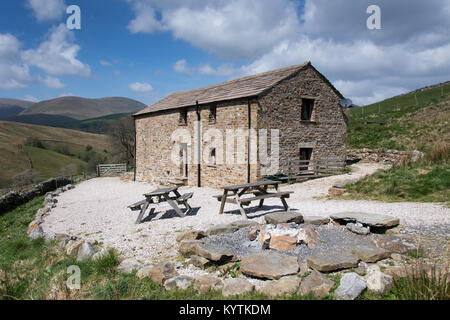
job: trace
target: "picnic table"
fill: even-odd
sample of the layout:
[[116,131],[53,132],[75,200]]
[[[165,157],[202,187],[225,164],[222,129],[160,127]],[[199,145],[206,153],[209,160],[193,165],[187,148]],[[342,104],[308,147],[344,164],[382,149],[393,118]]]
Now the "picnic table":
[[[289,197],[292,191],[280,191],[279,188],[280,181],[269,181],[262,181],[245,184],[222,187],[223,191],[223,195],[215,196],[221,203],[219,214],[223,214],[225,203],[230,203],[237,204],[242,215],[246,219],[248,218],[243,207],[243,206],[248,205],[254,201],[259,201],[259,207],[262,207],[266,198],[279,198],[281,201],[286,211],[290,211],[289,207],[285,199]],[[269,192],[267,191],[269,187],[273,187],[277,192]],[[248,195],[253,194],[251,197],[243,197],[244,195]]]
[[[145,198],[144,200],[138,202],[128,206],[132,211],[136,211],[140,210],[139,216],[136,221],[136,225],[137,224],[141,223],[143,215],[150,205],[157,205],[160,203],[167,202],[175,211],[180,217],[184,217],[191,209],[191,208],[187,201],[193,196],[193,193],[188,193],[181,195],[178,191],[179,187],[175,187],[165,188],[158,189],[152,192],[144,194]],[[182,204],[186,209],[184,213],[178,206],[178,204]],[[156,208],[152,207],[149,216],[153,214]],[[171,196],[170,194],[174,194]]]

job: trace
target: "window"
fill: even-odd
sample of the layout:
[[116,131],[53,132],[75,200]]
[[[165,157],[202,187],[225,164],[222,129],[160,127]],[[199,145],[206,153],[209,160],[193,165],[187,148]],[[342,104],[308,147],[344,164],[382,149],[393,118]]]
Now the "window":
[[209,124],[215,124],[216,122],[216,113],[217,109],[215,105],[214,105],[210,107]]
[[301,116],[301,120],[307,121],[311,121],[314,107],[315,100],[313,99],[303,98],[302,101]]
[[208,161],[208,165],[213,166],[217,165],[216,164],[216,148],[212,148],[211,150],[210,148],[210,153]]
[[180,110],[179,126],[180,125],[187,125],[187,109],[184,109]]
[[310,159],[311,160],[313,149],[311,148],[300,148],[300,171],[307,171],[308,169]]

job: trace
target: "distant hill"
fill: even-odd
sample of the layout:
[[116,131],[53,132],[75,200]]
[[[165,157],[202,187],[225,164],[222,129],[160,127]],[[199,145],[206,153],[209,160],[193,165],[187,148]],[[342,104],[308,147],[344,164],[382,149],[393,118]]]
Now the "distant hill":
[[11,117],[17,116],[19,114],[34,104],[34,102],[27,101],[23,100],[13,99],[0,98],[0,120],[5,120]]
[[415,149],[426,152],[437,142],[445,142],[450,143],[450,81],[441,84],[428,86],[402,95],[397,96],[363,107],[351,109],[349,119],[348,148],[376,148],[385,147],[390,149],[407,150]]
[[39,102],[32,105],[20,113],[20,116],[27,115],[46,115],[61,116],[79,120],[83,120],[115,114],[128,113],[133,113],[148,106],[138,101],[126,98],[117,97],[94,99],[90,99],[78,97],[62,97],[54,99]]
[[[79,158],[85,151],[88,145],[92,146],[93,150],[106,157],[110,148],[107,136],[60,128],[41,126],[4,121],[0,121],[0,188],[10,187],[14,180],[15,176],[30,169],[30,165],[29,160],[31,159],[34,166],[33,170],[40,173],[41,180],[51,176],[63,175],[74,169],[79,170],[85,169],[88,164]],[[24,146],[28,138],[38,138],[44,145],[46,149],[41,149]],[[66,154],[61,154],[60,150],[64,150]]]

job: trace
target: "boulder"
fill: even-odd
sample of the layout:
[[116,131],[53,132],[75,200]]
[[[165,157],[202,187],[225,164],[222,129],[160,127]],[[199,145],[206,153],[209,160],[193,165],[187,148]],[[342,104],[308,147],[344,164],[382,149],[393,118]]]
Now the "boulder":
[[382,273],[377,265],[373,265],[367,268],[367,274],[365,279],[369,290],[379,294],[385,294],[392,287],[393,281],[392,276]]
[[143,279],[144,278],[149,277],[149,271],[154,267],[151,265],[147,265],[141,268],[137,271],[136,275],[139,279]]
[[171,278],[175,277],[179,275],[175,268],[174,264],[170,262],[163,262],[153,267],[148,269],[148,275],[153,282],[160,284],[162,284],[167,280]]
[[331,250],[326,253],[322,252],[318,253],[313,253],[307,260],[308,267],[315,270],[323,272],[329,272],[344,269],[357,267],[358,263],[358,258],[355,256],[343,250],[342,251],[336,250]]
[[74,242],[69,242],[66,247],[66,254],[70,256],[74,256],[78,255],[78,251],[81,246],[85,241],[82,239],[74,241],[72,240],[70,240]]
[[223,287],[223,283],[221,279],[213,276],[209,276],[208,275],[204,276],[200,276],[194,280],[194,285],[193,287],[196,292],[200,294],[204,294],[210,291],[221,291]]
[[339,287],[334,291],[334,294],[338,300],[354,300],[365,290],[367,286],[366,281],[362,277],[355,273],[347,273],[341,278]]
[[356,234],[362,235],[366,235],[370,234],[370,228],[366,227],[365,227],[360,223],[348,223],[346,226],[347,229],[352,232]]
[[78,252],[77,261],[83,261],[91,258],[96,252],[95,248],[88,242],[85,242],[79,247]]
[[169,279],[164,282],[164,286],[166,290],[170,290],[176,288],[181,290],[185,290],[189,288],[192,284],[194,282],[194,278],[185,275],[181,275],[181,276],[174,277]]
[[244,274],[260,278],[272,279],[277,280],[284,276],[289,275],[297,274],[299,267],[296,257],[273,252],[265,252],[263,253],[257,253],[245,255],[241,260],[240,271]]
[[301,224],[303,221],[303,216],[301,213],[297,212],[276,212],[278,213],[273,213],[265,215],[264,219],[267,224],[273,224],[277,225],[278,224],[294,222],[297,224]]
[[270,237],[269,248],[271,249],[281,251],[286,251],[293,250],[296,248],[297,240],[296,238],[285,236],[275,236],[277,235]]
[[258,222],[249,220],[241,220],[230,223],[230,226],[239,228],[239,229],[243,228],[252,227],[258,227],[260,224]]
[[302,279],[297,276],[288,276],[282,278],[278,280],[270,281],[260,288],[258,291],[270,297],[274,297],[281,296],[287,294],[296,293],[299,288]]
[[315,229],[313,225],[306,225],[304,229],[305,231],[305,241],[307,244],[309,248],[315,248],[318,243],[319,243],[321,238],[320,235]]
[[239,229],[238,227],[230,225],[217,225],[206,231],[205,230],[205,234],[209,236],[212,235],[226,234],[233,233]]
[[32,240],[36,240],[40,238],[44,238],[45,235],[43,230],[41,226],[39,225],[36,226],[30,230],[29,235],[29,236]]
[[358,267],[354,270],[358,275],[363,276],[366,274],[368,266],[368,264],[362,261],[360,263],[359,261]]
[[209,244],[197,243],[190,248],[190,256],[195,255],[202,257],[214,262],[221,263],[225,263],[231,261],[236,261],[238,260],[234,253],[225,248],[221,247],[218,245]]
[[367,263],[374,263],[380,260],[382,260],[390,257],[390,252],[382,248],[374,247],[376,246],[362,245],[356,245],[351,251],[351,253],[358,257],[361,260]]
[[206,268],[210,265],[210,261],[207,259],[196,255],[192,255],[188,261],[187,260],[187,264],[191,264],[201,269],[205,269]]
[[397,226],[400,222],[399,219],[389,216],[376,214],[355,212],[342,212],[344,213],[339,213],[331,215],[330,218],[339,222],[343,221],[344,222],[358,222],[364,225],[367,225],[371,227],[378,228],[388,228]]
[[248,281],[244,279],[240,278],[232,278],[224,280],[224,283],[222,293],[225,297],[229,296],[244,295],[250,293],[254,291],[255,286]]
[[322,225],[328,224],[330,221],[331,220],[327,217],[316,216],[308,215],[303,215],[304,222],[305,224]]
[[418,248],[416,241],[411,237],[404,235],[384,235],[373,239],[372,241],[377,247],[385,249],[392,253],[405,254],[416,251]]
[[195,254],[196,250],[196,246],[200,244],[204,244],[202,240],[182,240],[179,247],[178,251],[183,255],[187,257],[188,257]]
[[130,273],[135,270],[139,270],[142,266],[142,264],[137,261],[133,258],[129,258],[122,261],[117,268],[118,271],[121,272],[126,273]]
[[195,231],[190,231],[180,234],[176,239],[177,242],[180,242],[184,240],[198,240],[203,238],[207,236],[201,231],[197,231],[193,230]]
[[321,273],[315,270],[313,270],[309,275],[302,280],[298,293],[301,295],[308,295],[310,294],[316,298],[321,298],[329,294],[330,290],[334,287],[334,282]]

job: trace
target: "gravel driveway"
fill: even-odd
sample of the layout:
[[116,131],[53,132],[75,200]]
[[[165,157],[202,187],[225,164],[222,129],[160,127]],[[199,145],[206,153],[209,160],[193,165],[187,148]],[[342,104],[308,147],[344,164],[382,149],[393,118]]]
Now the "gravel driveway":
[[[106,247],[114,247],[126,258],[135,257],[139,262],[151,264],[178,256],[176,237],[182,232],[193,229],[205,230],[212,226],[242,220],[240,213],[233,204],[227,204],[223,215],[218,214],[220,204],[213,196],[221,193],[220,190],[209,188],[181,187],[180,193],[194,192],[194,196],[189,202],[194,209],[190,215],[184,218],[178,217],[167,203],[161,204],[156,211],[159,215],[151,221],[146,221],[139,225],[134,224],[139,212],[129,210],[126,206],[143,199],[142,194],[154,190],[157,186],[146,183],[122,181],[118,178],[95,178],[81,183],[74,189],[59,195],[57,206],[46,219],[43,225],[44,230],[78,236],[93,242],[98,241]],[[288,201],[290,207],[308,215],[328,216],[335,213],[346,211],[356,211],[383,214],[398,217],[405,227],[426,232],[430,230],[437,230],[445,235],[449,235],[450,217],[450,210],[439,204],[423,203],[388,203],[373,201],[330,200],[317,198],[326,195],[329,188],[337,181],[349,180],[353,181],[384,167],[379,164],[360,163],[352,166],[352,173],[343,175],[313,180],[298,184],[280,187],[281,190],[291,190],[295,192]],[[267,199],[263,210],[258,208],[256,203],[247,210],[250,219],[263,223],[265,213],[283,210],[281,203],[278,199]]]

